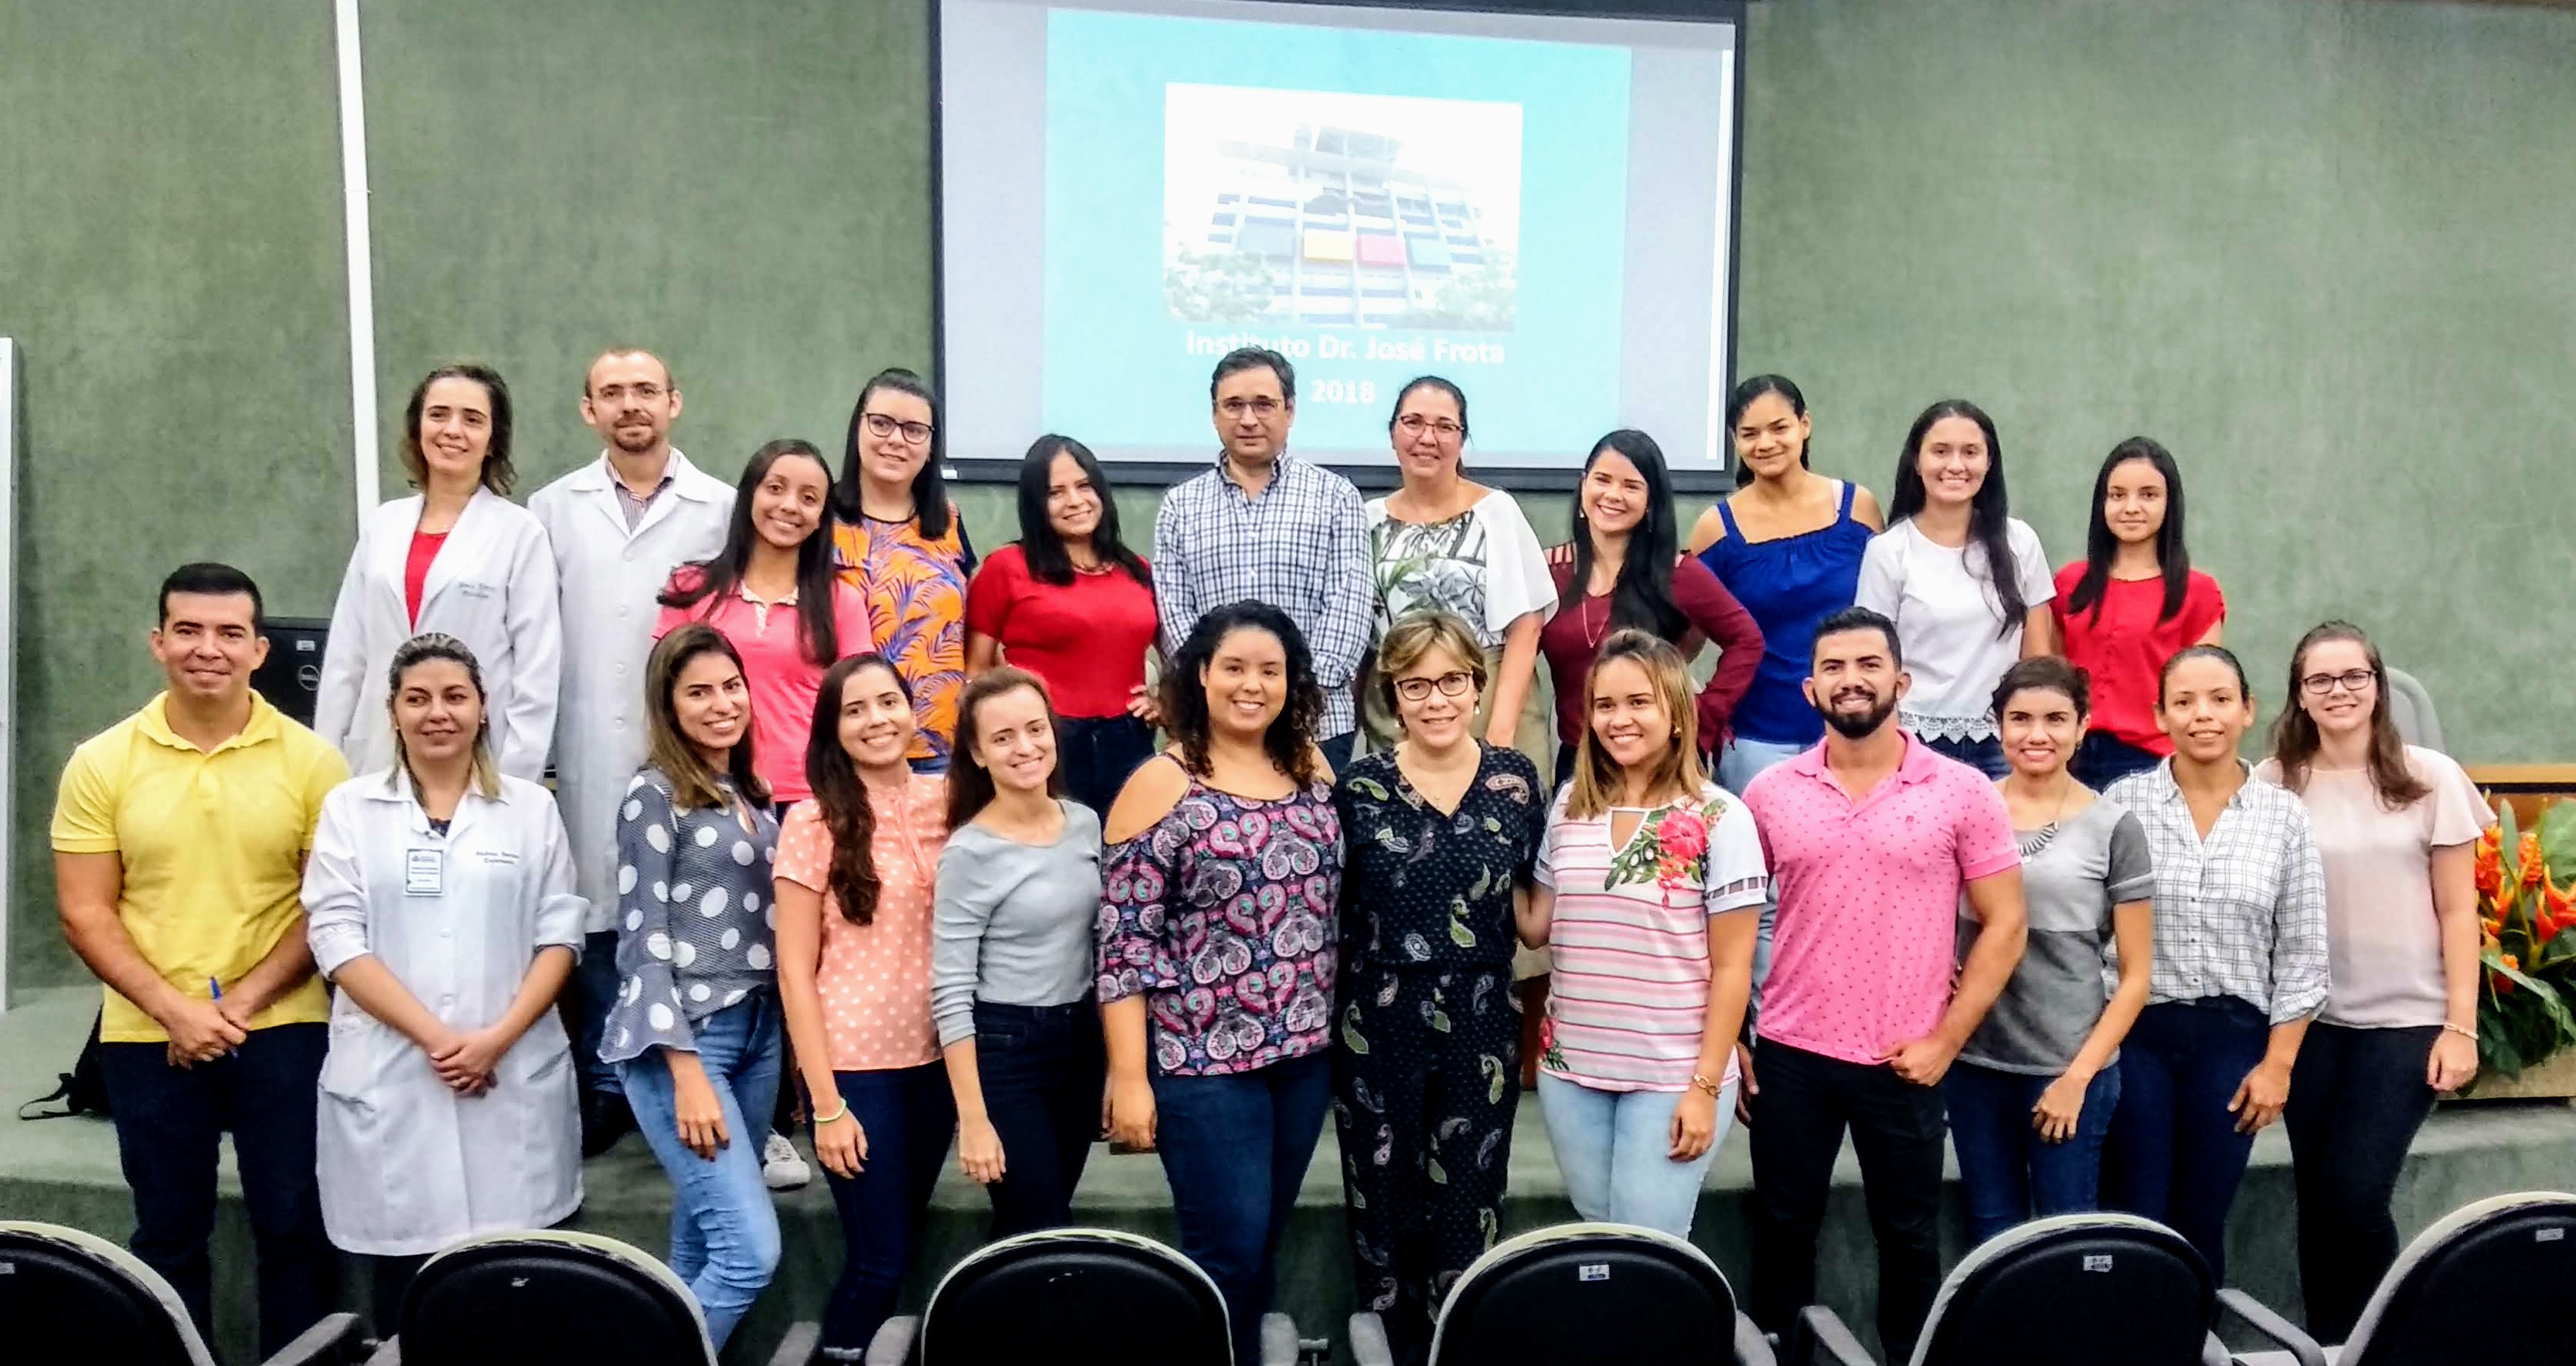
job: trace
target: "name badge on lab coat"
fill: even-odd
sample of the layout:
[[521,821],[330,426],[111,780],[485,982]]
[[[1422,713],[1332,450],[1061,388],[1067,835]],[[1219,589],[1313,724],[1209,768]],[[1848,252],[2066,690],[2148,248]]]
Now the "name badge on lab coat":
[[415,848],[407,850],[405,889],[407,896],[443,896],[443,854],[441,850],[430,848]]

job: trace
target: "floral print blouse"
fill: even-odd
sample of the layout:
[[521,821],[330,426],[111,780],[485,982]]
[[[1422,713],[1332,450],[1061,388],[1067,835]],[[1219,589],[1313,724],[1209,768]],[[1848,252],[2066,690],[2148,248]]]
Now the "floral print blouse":
[[1211,788],[1193,776],[1184,795],[1157,824],[1108,850],[1097,930],[1097,995],[1103,1006],[1140,994],[1148,1000],[1150,1048],[1156,1070],[1168,1076],[1229,1075],[1325,1049],[1338,954],[1332,929],[1344,861],[1341,828],[1329,788],[1320,783],[1275,800],[1245,798]]
[[696,1051],[691,1025],[759,990],[774,989],[772,875],[779,825],[767,809],[740,802],[730,783],[720,780],[725,805],[676,809],[672,783],[659,769],[647,767],[633,780],[618,813],[617,952],[620,988],[603,1024],[602,1062],[630,1061],[657,1047]]
[[1509,970],[1517,943],[1512,890],[1528,883],[1545,826],[1546,800],[1531,760],[1514,751],[1483,746],[1479,767],[1453,812],[1444,814],[1410,787],[1392,753],[1373,753],[1355,761],[1337,785],[1336,802],[1349,847],[1343,891],[1342,937],[1346,967],[1363,957],[1372,967],[1436,967]]

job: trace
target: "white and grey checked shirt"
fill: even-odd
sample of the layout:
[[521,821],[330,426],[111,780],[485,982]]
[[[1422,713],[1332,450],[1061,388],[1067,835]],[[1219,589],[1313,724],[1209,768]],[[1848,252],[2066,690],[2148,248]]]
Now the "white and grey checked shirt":
[[1216,467],[1173,488],[1162,502],[1155,524],[1153,570],[1163,649],[1172,658],[1202,615],[1212,608],[1250,598],[1285,611],[1303,634],[1326,702],[1319,741],[1354,729],[1352,683],[1370,636],[1374,600],[1363,505],[1354,486],[1340,475],[1281,452],[1267,486],[1258,498],[1247,497],[1219,460]]
[[2305,811],[2294,794],[2249,775],[2203,840],[2167,762],[2112,784],[2103,796],[2135,813],[2148,835],[2154,859],[2152,1002],[2189,1001],[2220,995],[2234,996],[2266,1011],[2274,1025],[2312,1015],[2327,999],[2329,980],[2326,899],[2321,862]]

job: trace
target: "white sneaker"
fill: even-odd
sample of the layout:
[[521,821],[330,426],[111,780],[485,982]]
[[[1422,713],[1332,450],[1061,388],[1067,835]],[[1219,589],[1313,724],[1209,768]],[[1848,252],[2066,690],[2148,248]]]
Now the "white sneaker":
[[772,1131],[765,1140],[763,1151],[763,1179],[768,1188],[779,1191],[801,1188],[809,1183],[812,1176],[811,1169],[786,1136]]

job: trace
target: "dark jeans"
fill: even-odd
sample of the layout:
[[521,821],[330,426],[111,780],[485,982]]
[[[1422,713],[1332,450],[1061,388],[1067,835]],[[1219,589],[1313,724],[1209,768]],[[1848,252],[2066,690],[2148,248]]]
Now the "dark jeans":
[[1783,1332],[1801,1309],[1815,1302],[1817,1246],[1837,1157],[1847,1125],[1861,1166],[1865,1201],[1878,1251],[1878,1329],[1885,1360],[1907,1361],[1936,1294],[1940,1276],[1937,1221],[1943,1176],[1944,1126],[1941,1090],[1904,1082],[1887,1066],[1849,1063],[1764,1040],[1755,1047],[1757,1091],[1751,1098],[1750,1150],[1754,1170],[1751,1297],[1753,1317],[1766,1331]]
[[374,1334],[380,1339],[394,1337],[399,1328],[399,1308],[410,1285],[429,1258],[424,1254],[404,1256],[370,1256],[363,1258],[369,1272],[371,1323]]
[[821,1345],[827,1348],[864,1349],[891,1313],[955,1130],[955,1106],[944,1063],[934,1062],[911,1068],[834,1074],[838,1090],[866,1136],[866,1157],[856,1178],[824,1173],[837,1208],[845,1244],[845,1264],[825,1309]]
[[137,1219],[130,1249],[173,1286],[202,1336],[212,1339],[210,1246],[217,1206],[217,1170],[221,1135],[232,1134],[257,1260],[258,1335],[262,1357],[272,1355],[326,1314],[336,1298],[339,1264],[323,1225],[316,1175],[317,1088],[327,1046],[327,1025],[303,1022],[253,1030],[234,1055],[180,1069],[168,1063],[165,1043],[105,1043],[99,1049],[102,1076],[110,1097],[123,1174],[131,1190]]
[[2400,1248],[2390,1205],[2410,1144],[2436,1099],[2427,1078],[2429,1057],[2441,1027],[2357,1028],[2317,1023],[2308,1029],[2299,1053],[2284,1118],[2292,1151],[2298,1218],[2298,1252],[2308,1331],[2321,1343],[2343,1343]]
[[2147,1005],[2122,1045],[2123,1084],[2105,1160],[2105,1205],[2162,1222],[2179,1232],[2202,1254],[2220,1284],[2225,1284],[2225,1235],[2228,1216],[2250,1156],[2253,1136],[2236,1132],[2236,1116],[2227,1109],[2238,1087],[2266,1054],[2270,1022],[2263,1011],[2239,998],[2222,996]]
[[994,1209],[992,1239],[1070,1224],[1070,1202],[1099,1133],[1105,1077],[1104,1037],[1096,1003],[1087,998],[1071,1004],[1037,1007],[980,1002],[974,1006],[977,1066],[985,1108],[1004,1149],[1005,1174],[987,1189]]
[[608,1095],[623,1100],[624,1092],[613,1067],[600,1060],[604,1023],[623,985],[616,966],[617,932],[613,929],[586,934],[573,982],[572,999],[574,1061],[582,1094]]
[[2149,750],[2135,746],[2105,732],[2094,730],[2084,735],[2077,751],[2068,764],[2069,772],[2077,781],[2098,792],[2121,778],[2153,768],[2161,762],[2161,756]]
[[1240,1073],[1210,1076],[1152,1076],[1157,1112],[1156,1144],[1172,1194],[1182,1251],[1214,1280],[1226,1304],[1236,1361],[1243,1366],[1259,1361],[1259,1321],[1271,1304],[1275,1282],[1275,1254],[1320,1136],[1332,1089],[1329,1053],[1317,1052]]
[[1972,1243],[1981,1243],[2029,1219],[2097,1210],[2102,1148],[2121,1092],[2120,1068],[2116,1061],[2095,1075],[2086,1089],[2075,1133],[2064,1142],[2043,1142],[2033,1125],[2035,1105],[2057,1077],[2011,1073],[1965,1062],[1954,1064],[1945,1077],[1944,1089],[1953,1146],[1957,1156]]
[[1357,734],[1356,730],[1343,732],[1320,741],[1318,747],[1336,776],[1347,771],[1352,760]]
[[1087,806],[1104,818],[1128,777],[1154,754],[1152,729],[1134,715],[1123,715],[1101,718],[1068,717],[1060,719],[1057,730],[1058,767],[1064,776],[1066,796]]
[[1922,738],[1922,742],[1935,752],[1975,768],[1989,778],[2000,779],[2010,771],[2003,754],[1999,738],[1990,736],[1979,739]]

